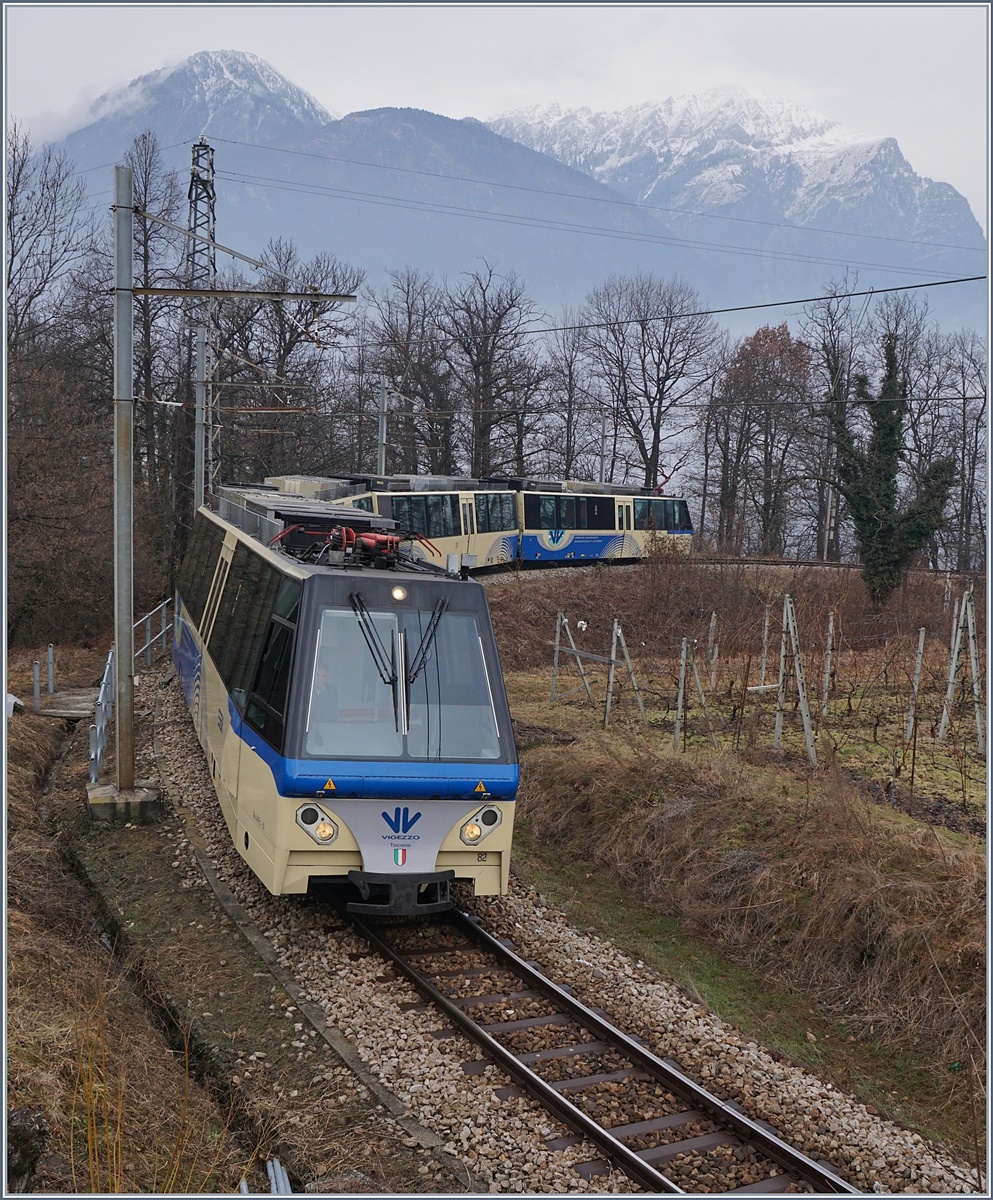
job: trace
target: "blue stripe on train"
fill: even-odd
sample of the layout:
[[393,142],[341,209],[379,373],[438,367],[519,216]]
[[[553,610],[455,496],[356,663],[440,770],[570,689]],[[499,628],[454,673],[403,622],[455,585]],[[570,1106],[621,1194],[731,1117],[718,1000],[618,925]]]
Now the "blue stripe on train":
[[[452,763],[375,760],[298,760],[285,758],[245,723],[230,697],[226,698],[231,732],[247,744],[269,766],[277,791],[283,796],[292,796],[426,800],[434,798],[451,799],[483,799],[483,791],[492,799],[514,801],[519,783],[518,764]],[[201,685],[202,658],[189,625],[180,616],[174,641],[174,659],[191,712]],[[333,789],[326,786],[329,780],[333,782]]]
[[393,799],[429,800],[434,798],[472,800],[474,796],[510,801],[515,799],[519,781],[518,764],[450,763],[376,760],[368,761],[344,760],[289,759],[282,756],[245,723],[229,698],[228,711],[232,732],[253,749],[270,768],[278,794],[286,796]]
[[521,555],[524,560],[595,559],[607,557],[613,544],[624,537],[616,533],[592,534],[566,530],[544,530],[539,533],[524,533],[521,537]]

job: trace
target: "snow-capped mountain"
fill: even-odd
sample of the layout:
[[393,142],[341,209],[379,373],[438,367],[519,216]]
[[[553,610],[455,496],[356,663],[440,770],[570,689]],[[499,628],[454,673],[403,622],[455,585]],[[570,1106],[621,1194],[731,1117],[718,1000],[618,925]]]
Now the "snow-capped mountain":
[[[881,225],[886,218],[913,219],[921,238],[938,219],[959,225],[964,245],[971,244],[977,225],[966,202],[952,187],[916,176],[893,138],[858,134],[799,105],[732,89],[630,107],[612,114],[538,106],[502,116],[487,122],[494,130],[590,175],[642,204],[674,210],[759,208],[763,217],[808,226],[821,223],[826,212],[847,208],[860,210],[860,223]],[[858,232],[892,232],[891,222],[887,231],[864,228]]]
[[[586,173],[639,204],[664,212],[669,226],[687,238],[711,243],[715,252],[777,255],[781,263],[834,259],[861,273],[934,270],[953,275],[976,275],[984,270],[986,242],[966,200],[949,185],[917,176],[893,138],[858,134],[804,107],[734,89],[634,106],[612,113],[547,106],[520,110],[489,120],[491,129]],[[767,260],[760,269],[767,280],[773,269]]]
[[[609,114],[549,107],[524,110],[487,121],[456,120],[413,109],[379,109],[336,117],[258,56],[232,51],[204,51],[98,100],[87,123],[61,144],[83,172],[121,158],[135,137],[148,128],[157,134],[165,163],[188,179],[191,146],[204,134],[215,148],[218,241],[255,256],[271,238],[291,239],[305,258],[325,251],[366,270],[369,284],[380,285],[389,271],[409,266],[453,280],[483,261],[520,276],[532,298],[549,312],[578,304],[608,276],[640,271],[684,279],[714,309],[817,296],[827,283],[857,272],[859,287],[882,288],[985,273],[985,239],[964,198],[949,185],[918,177],[891,137],[858,135],[800,106],[729,91],[645,104]],[[928,290],[928,301],[942,325],[985,327],[985,286],[972,284]],[[724,318],[732,328],[783,319],[781,309]],[[109,187],[110,168],[88,176],[95,192]]]
[[335,117],[306,92],[289,81],[262,58],[244,51],[201,51],[180,63],[140,76],[125,88],[103,95],[92,105],[89,124],[66,137],[65,144],[77,158],[89,154],[91,143],[105,144],[117,138],[115,154],[120,155],[136,134],[146,128],[154,130],[163,146],[177,140],[194,141],[207,129],[215,136],[277,144],[308,134],[333,122]]

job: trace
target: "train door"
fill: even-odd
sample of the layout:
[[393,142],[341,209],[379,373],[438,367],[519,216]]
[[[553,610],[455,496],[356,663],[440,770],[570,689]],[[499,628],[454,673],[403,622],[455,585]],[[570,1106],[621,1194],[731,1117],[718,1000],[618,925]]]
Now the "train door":
[[625,535],[633,530],[633,500],[625,498],[617,500],[617,529]]
[[461,493],[460,497],[462,521],[463,545],[460,552],[470,554],[477,553],[475,506],[475,498],[473,494]]

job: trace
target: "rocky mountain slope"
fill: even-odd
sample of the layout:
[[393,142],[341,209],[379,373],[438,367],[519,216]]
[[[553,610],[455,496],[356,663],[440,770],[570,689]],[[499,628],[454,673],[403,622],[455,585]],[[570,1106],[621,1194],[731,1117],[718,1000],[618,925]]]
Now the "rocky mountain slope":
[[[615,114],[547,107],[509,114],[490,121],[456,120],[413,109],[379,109],[336,117],[260,58],[238,51],[204,51],[173,67],[146,75],[96,103],[89,122],[62,143],[98,192],[109,183],[110,167],[145,128],[156,132],[167,163],[187,178],[191,145],[203,134],[216,149],[218,240],[257,255],[270,238],[292,239],[306,257],[325,250],[366,270],[369,283],[382,285],[390,270],[408,266],[450,278],[488,262],[522,277],[535,301],[550,312],[580,303],[591,289],[611,275],[639,270],[684,278],[712,307],[757,304],[819,294],[827,282],[857,273],[859,286],[875,289],[984,273],[985,242],[964,198],[949,185],[918,177],[892,138],[864,138],[797,106],[730,91],[642,105]],[[985,324],[984,285],[929,290],[931,309],[945,325]],[[742,317],[750,329],[764,315]],[[782,319],[782,310],[769,310],[768,320]]]

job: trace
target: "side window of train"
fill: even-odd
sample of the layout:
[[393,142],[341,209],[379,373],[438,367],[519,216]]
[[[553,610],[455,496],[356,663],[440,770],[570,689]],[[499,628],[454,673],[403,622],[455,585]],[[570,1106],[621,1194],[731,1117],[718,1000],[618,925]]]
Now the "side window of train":
[[436,538],[456,536],[460,531],[460,526],[457,493],[439,493],[427,495],[423,498],[427,509],[427,537]]
[[276,749],[281,748],[284,727],[287,695],[301,589],[300,581],[284,578],[281,582],[267,630],[255,679],[245,711],[246,720]]
[[506,531],[511,530],[516,530],[518,523],[514,496],[509,493],[492,495],[490,503],[490,511],[491,529]]
[[540,497],[532,493],[525,493],[523,497],[524,527],[530,529],[541,528]]
[[205,517],[198,517],[195,521],[178,580],[178,590],[195,624],[199,625],[202,619],[209,589],[213,578],[224,535],[220,527]]
[[557,497],[541,495],[539,505],[539,518],[538,527],[544,529],[555,529],[560,527],[557,523]]
[[613,498],[600,496],[591,496],[586,498],[586,512],[587,528],[599,530],[613,530],[615,526],[615,503]]
[[209,648],[218,670],[239,710],[244,709],[246,691],[255,674],[262,648],[262,644],[282,577],[277,569],[243,544],[239,544],[235,551],[212,631]]
[[474,498],[475,515],[477,531],[481,533],[490,532],[491,528],[489,516],[489,500],[492,499],[488,495],[477,493]]

